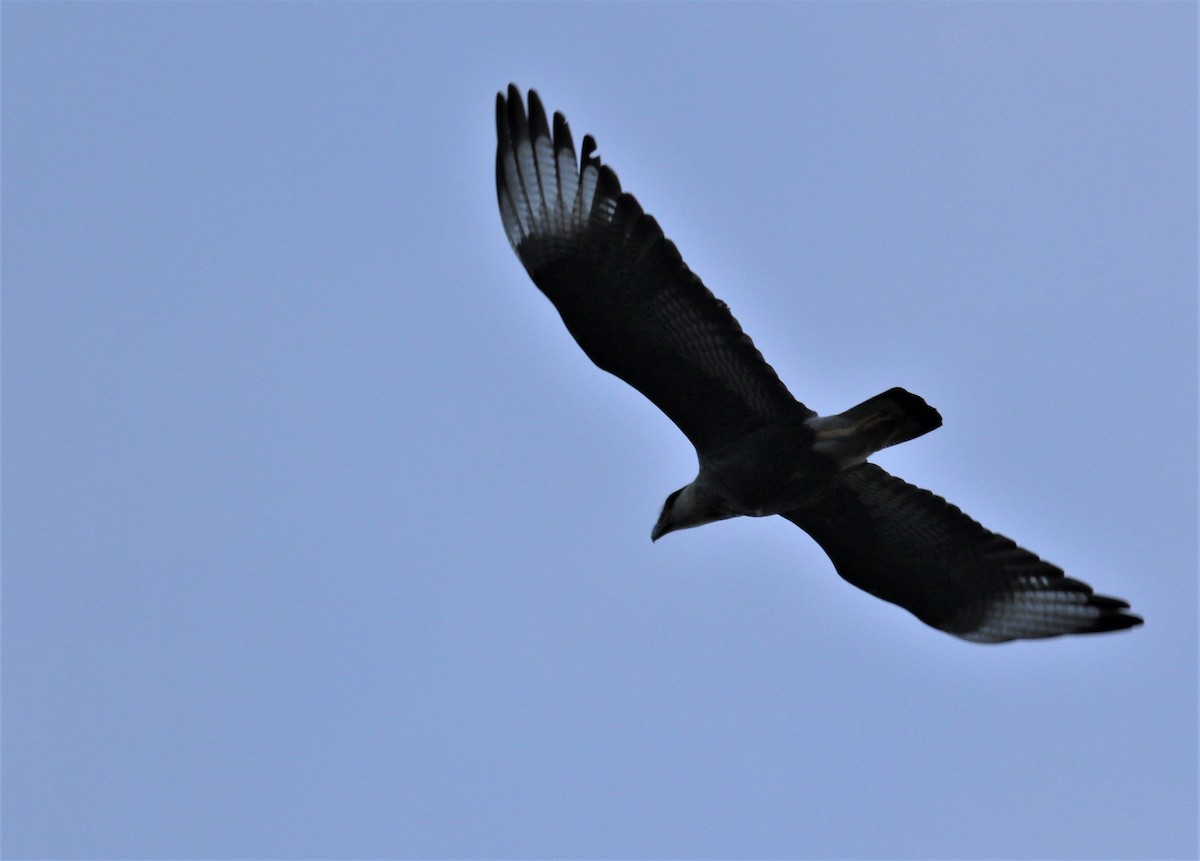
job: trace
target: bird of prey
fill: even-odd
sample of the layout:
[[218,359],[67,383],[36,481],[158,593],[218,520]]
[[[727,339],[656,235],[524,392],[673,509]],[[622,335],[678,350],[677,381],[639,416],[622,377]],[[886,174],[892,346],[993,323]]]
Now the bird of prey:
[[536,92],[528,92],[528,112],[515,85],[496,97],[498,203],[505,233],[533,282],[555,306],[572,336],[596,365],[629,383],[663,411],[695,446],[700,467],[696,479],[668,496],[650,538],[736,516],[781,515],[809,534],[827,553],[842,578],[869,593],[904,608],[928,625],[969,641],[987,643],[1126,629],[1142,623],[1125,601],[1101,595],[1005,537],[989,531],[944,499],[900,480],[866,459],[880,449],[913,439],[940,426],[941,415],[917,396],[895,387],[837,415],[819,416],[792,396],[722,302],[687,268],[675,246],[597,156],[594,138],[585,135],[579,159],[565,117],[555,112],[552,128]]

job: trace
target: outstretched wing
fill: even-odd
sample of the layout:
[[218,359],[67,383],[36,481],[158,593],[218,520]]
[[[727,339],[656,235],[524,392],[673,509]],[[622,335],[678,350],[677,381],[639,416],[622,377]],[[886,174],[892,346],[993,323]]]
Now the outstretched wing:
[[880,598],[905,608],[929,625],[973,642],[991,642],[1118,630],[1142,624],[1140,617],[1126,612],[1129,605],[1122,600],[1095,594],[1089,585],[1064,576],[1062,571],[1001,535],[992,533],[942,498],[904,482],[875,465],[864,464],[842,472],[840,479],[810,503],[784,515],[811,535],[830,557],[840,575],[848,582]]
[[528,118],[517,87],[510,85],[507,96],[497,94],[497,192],[502,220],[509,240],[535,283],[554,304],[571,334],[595,364],[621,378],[654,402],[701,451],[782,419],[814,415],[792,397],[728,310],[685,265],[675,247],[629,193],[622,193],[617,176],[595,156],[595,141],[586,135],[579,165],[566,119],[555,113],[552,135],[537,93],[530,91]]

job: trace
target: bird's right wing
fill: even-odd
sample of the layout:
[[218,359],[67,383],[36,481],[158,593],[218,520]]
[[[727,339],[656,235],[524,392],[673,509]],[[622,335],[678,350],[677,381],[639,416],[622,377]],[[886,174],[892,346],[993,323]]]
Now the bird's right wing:
[[727,309],[684,264],[677,250],[631,195],[622,192],[615,173],[599,161],[592,138],[585,136],[579,165],[567,122],[555,113],[552,135],[537,93],[530,91],[528,117],[515,85],[497,97],[497,191],[501,215],[508,238],[533,280],[556,307],[569,331],[593,362],[638,389],[669,416],[701,452],[771,423],[814,415],[793,398]]
[[828,489],[802,507],[783,516],[810,534],[831,558],[839,574],[851,584],[906,609],[931,626],[974,642],[993,642],[1125,629],[1143,623],[1122,600],[1095,594],[1089,585],[1064,576],[1063,572],[1007,538],[991,532],[940,497],[902,481],[871,463],[844,470]]

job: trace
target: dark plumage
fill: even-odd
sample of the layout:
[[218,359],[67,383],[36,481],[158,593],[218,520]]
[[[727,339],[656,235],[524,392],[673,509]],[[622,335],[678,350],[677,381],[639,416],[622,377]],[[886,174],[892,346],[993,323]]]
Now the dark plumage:
[[941,416],[916,395],[894,388],[838,415],[820,416],[793,398],[721,301],[689,270],[674,246],[595,154],[595,140],[585,135],[579,162],[567,123],[556,112],[552,131],[536,92],[529,91],[528,115],[515,85],[497,97],[497,195],[507,236],[534,282],[554,304],[571,334],[595,364],[626,381],[657,405],[695,445],[699,462],[698,478],[668,497],[651,537],[733,516],[779,514],[809,533],[828,554],[842,578],[876,596],[905,608],[929,625],[968,640],[988,642],[1115,630],[1142,624],[1123,601],[1103,596],[1002,536],[990,532],[938,496],[912,486],[865,460],[879,449],[915,438],[941,425]]

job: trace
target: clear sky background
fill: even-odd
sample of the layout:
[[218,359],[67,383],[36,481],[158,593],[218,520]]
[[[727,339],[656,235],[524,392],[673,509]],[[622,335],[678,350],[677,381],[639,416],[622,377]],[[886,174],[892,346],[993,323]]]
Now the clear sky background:
[[[3,13],[3,851],[7,857],[696,857],[1167,858],[1197,854],[1196,297],[1196,7],[1193,3],[636,5],[4,4]],[[843,583],[812,540],[782,519],[736,520],[649,541],[662,498],[695,475],[691,446],[650,403],[588,363],[506,245],[494,195],[494,93],[510,81],[537,88],[601,153],[743,325],[798,398],[821,412],[838,411],[896,384],[923,395],[944,414],[945,427],[876,459],[1144,614],[1146,626],[1128,633],[987,647],[960,642]]]

